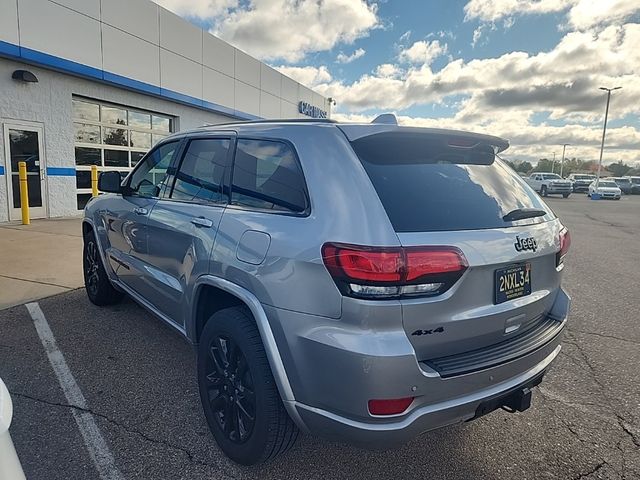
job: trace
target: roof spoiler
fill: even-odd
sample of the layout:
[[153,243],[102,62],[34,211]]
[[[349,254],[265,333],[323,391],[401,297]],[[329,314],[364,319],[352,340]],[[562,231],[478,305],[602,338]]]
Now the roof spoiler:
[[371,123],[374,124],[380,124],[395,125],[397,126],[398,124],[396,116],[392,113],[386,113],[378,116],[374,119],[373,119]]

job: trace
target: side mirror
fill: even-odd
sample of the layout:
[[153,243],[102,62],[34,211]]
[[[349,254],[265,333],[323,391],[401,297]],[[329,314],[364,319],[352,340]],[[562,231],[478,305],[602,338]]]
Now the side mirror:
[[98,188],[101,192],[110,193],[122,193],[122,187],[121,185],[122,179],[119,171],[106,171],[100,173],[98,180]]

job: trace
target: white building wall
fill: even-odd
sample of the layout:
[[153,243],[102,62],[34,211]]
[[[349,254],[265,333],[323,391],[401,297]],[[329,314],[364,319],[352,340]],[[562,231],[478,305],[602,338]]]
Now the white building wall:
[[[175,130],[184,130],[210,123],[232,122],[233,118],[167,100],[60,73],[11,60],[0,59],[0,125],[16,121],[36,123],[43,128],[43,142],[46,167],[59,167],[75,169],[74,138],[72,115],[72,97],[75,95],[163,114],[175,117]],[[79,215],[76,205],[76,176],[47,175],[45,179],[48,192],[49,217]],[[0,166],[6,167],[4,175],[0,175],[0,222],[8,221],[7,185],[9,169],[5,157],[3,130],[0,127]],[[27,69],[36,75],[39,81],[34,84],[27,84],[11,80],[11,73],[17,69]]]
[[[238,119],[261,118],[306,118],[297,107],[302,100],[328,112],[331,105],[325,98],[279,72],[148,0],[0,0],[0,167],[4,167],[4,175],[0,175],[0,223],[8,220],[9,208],[7,194],[8,168],[5,153],[2,125],[16,121],[33,122],[42,128],[46,167],[55,169],[45,178],[49,218],[76,214],[76,178],[68,172],[75,170],[72,100],[74,95],[175,117],[174,131]],[[25,68],[37,75],[39,82],[31,85],[11,79],[12,71]],[[53,174],[57,167],[66,169],[67,174]]]
[[[294,118],[305,117],[296,110],[301,99],[329,112],[329,104],[326,99],[239,50],[148,0],[4,0],[0,0],[0,41],[23,49],[16,55],[27,61],[38,63],[60,59],[78,64],[68,67],[90,67],[83,73],[98,79],[134,88],[130,80],[144,84],[137,86],[151,93],[245,118],[260,117],[266,103],[273,103],[272,99],[261,100],[263,92],[289,103],[279,111],[295,112]],[[217,90],[230,88],[234,91],[221,94]],[[213,85],[204,85],[204,80],[220,82]],[[56,57],[43,59],[42,54]]]

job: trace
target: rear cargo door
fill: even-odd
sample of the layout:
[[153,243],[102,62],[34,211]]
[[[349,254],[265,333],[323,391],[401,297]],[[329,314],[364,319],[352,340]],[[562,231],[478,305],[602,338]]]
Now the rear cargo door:
[[[504,141],[488,136],[396,127],[383,132],[355,137],[351,143],[377,192],[402,245],[406,247],[435,246],[454,246],[462,251],[469,265],[460,279],[448,290],[438,296],[406,297],[401,299],[404,328],[421,361],[487,347],[526,332],[550,310],[559,288],[560,278],[556,255],[560,247],[559,233],[562,227],[552,212],[539,197],[510,167],[494,157],[494,153],[506,147]],[[513,217],[513,212],[525,212],[525,218]]]

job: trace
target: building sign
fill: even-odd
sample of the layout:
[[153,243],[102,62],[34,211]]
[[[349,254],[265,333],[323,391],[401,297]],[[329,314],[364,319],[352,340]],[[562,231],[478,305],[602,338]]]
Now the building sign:
[[327,111],[323,110],[320,108],[303,101],[299,101],[299,112],[310,117],[323,119],[328,117]]

